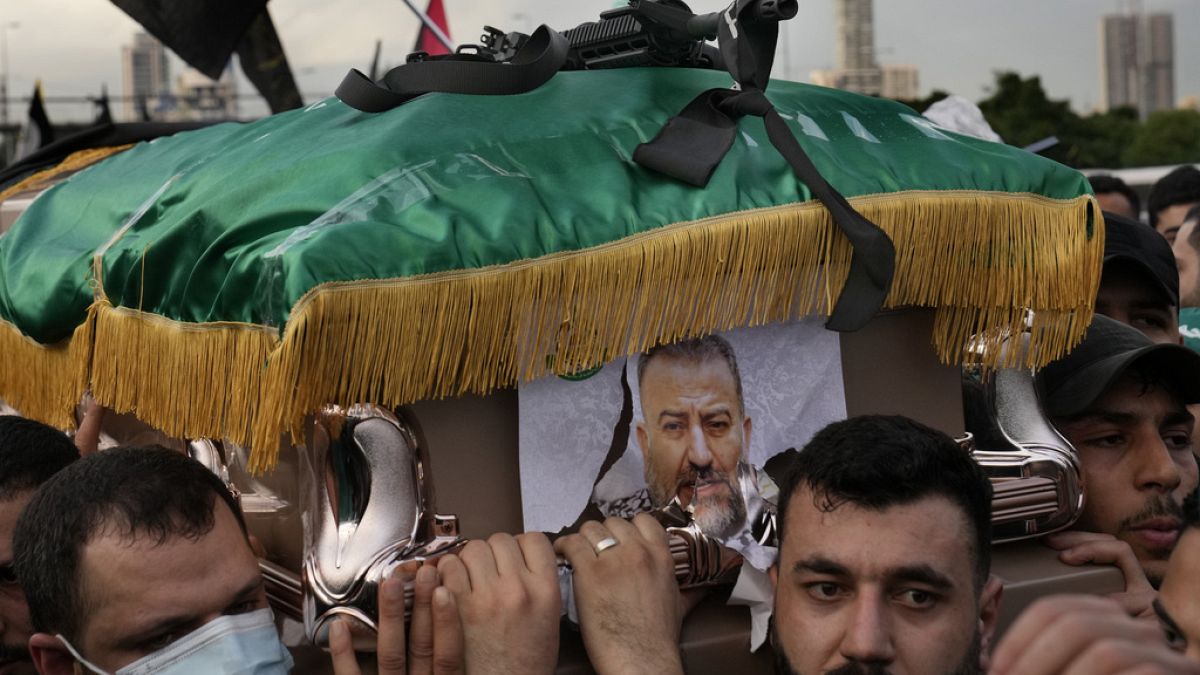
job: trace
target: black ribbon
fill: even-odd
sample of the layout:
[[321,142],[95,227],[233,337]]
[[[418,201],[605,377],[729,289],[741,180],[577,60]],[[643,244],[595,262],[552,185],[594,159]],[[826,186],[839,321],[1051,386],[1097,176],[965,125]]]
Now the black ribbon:
[[835,223],[854,248],[848,278],[826,325],[831,330],[852,331],[861,328],[881,309],[891,287],[895,264],[895,249],[888,235],[860,214],[822,176],[765,94],[778,35],[778,20],[756,17],[759,0],[739,0],[719,16],[719,46],[726,65],[738,85],[738,89],[712,89],[701,94],[670,120],[653,140],[638,146],[632,158],[638,164],[701,188],[705,186],[735,140],[739,118],[748,115],[762,117],[770,142],[789,164],[797,176],[829,210]]
[[[665,5],[645,1],[643,11],[651,19],[680,32],[693,32],[692,22],[706,23],[705,33],[711,35],[711,20],[716,16],[718,43],[724,64],[737,83],[736,89],[712,89],[701,94],[669,121],[654,139],[637,147],[632,158],[641,165],[698,187],[705,187],[735,139],[739,118],[748,115],[762,117],[770,141],[816,198],[824,204],[854,249],[847,281],[826,325],[832,330],[845,331],[858,330],[880,310],[891,287],[896,255],[891,240],[879,227],[862,216],[821,175],[765,94],[777,43],[779,21],[795,15],[794,0],[736,0],[725,12],[698,17]],[[413,62],[389,71],[378,84],[353,69],[335,91],[338,98],[364,113],[388,111],[419,95],[432,92],[501,95],[532,91],[551,79],[566,63],[570,46],[565,36],[541,25],[508,63],[498,63],[486,57],[461,53]]]
[[[592,493],[626,451],[630,437],[633,415],[632,394],[628,379],[628,359],[622,364],[620,381],[623,397],[622,406],[617,423],[614,427],[609,449],[593,483]],[[596,504],[589,500],[573,524],[559,530],[558,535],[577,532],[583,523],[590,520],[603,521],[605,517]]]

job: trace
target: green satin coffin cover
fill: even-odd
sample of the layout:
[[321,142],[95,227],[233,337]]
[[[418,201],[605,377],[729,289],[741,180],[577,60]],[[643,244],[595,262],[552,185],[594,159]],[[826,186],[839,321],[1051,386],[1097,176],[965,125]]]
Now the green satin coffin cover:
[[[0,242],[0,396],[30,415],[67,427],[72,407],[86,387],[106,406],[129,412],[175,436],[211,436],[255,443],[257,467],[272,463],[257,452],[322,404],[368,401],[387,406],[467,392],[483,393],[552,371],[573,372],[678,336],[828,312],[848,269],[851,249],[769,141],[760,119],[742,118],[735,142],[706,188],[695,188],[642,168],[630,159],[637,145],[649,140],[698,93],[729,84],[727,74],[685,68],[563,72],[534,92],[515,96],[425,95],[384,114],[361,113],[332,98],[248,124],[225,124],[141,144],[71,176],[37,198]],[[1080,173],[1024,151],[943,131],[898,103],[802,84],[774,82],[767,93],[826,179],[891,237],[897,248],[895,280],[886,305],[935,307],[934,348],[949,363],[969,352],[995,365],[1003,336],[1026,325],[1025,310],[1034,310],[1029,363],[1046,363],[1080,340],[1091,313],[1102,257],[1102,231],[1093,227],[1091,188]]]
[[[357,112],[333,98],[247,124],[225,124],[142,144],[68,179],[39,198],[0,242],[0,317],[43,344],[63,340],[83,321],[94,295],[89,280],[93,254],[102,252],[103,289],[112,303],[187,322],[235,321],[282,327],[294,303],[321,282],[392,278],[485,267],[597,246],[674,223],[811,199],[808,191],[768,142],[759,119],[742,119],[738,139],[705,190],[642,169],[630,159],[636,145],[649,139],[699,91],[728,84],[728,75],[713,71],[649,69],[561,73],[534,93],[505,97],[429,94],[382,115]],[[1022,192],[1069,200],[1090,191],[1082,174],[1019,149],[942,132],[901,104],[808,85],[776,81],[768,93],[824,176],[847,197],[917,190]]]

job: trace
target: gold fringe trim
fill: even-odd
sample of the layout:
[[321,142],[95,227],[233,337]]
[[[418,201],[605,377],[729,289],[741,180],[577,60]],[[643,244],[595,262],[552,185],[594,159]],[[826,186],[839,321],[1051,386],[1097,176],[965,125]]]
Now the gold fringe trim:
[[[492,391],[548,374],[579,371],[680,337],[829,313],[848,274],[851,250],[822,205],[810,202],[748,211],[664,227],[593,248],[492,267],[409,278],[323,284],[309,291],[293,308],[282,337],[273,328],[241,323],[189,324],[110,304],[100,287],[88,319],[64,345],[39,346],[8,324],[0,324],[0,377],[7,400],[24,413],[65,428],[73,425],[72,410],[89,383],[97,400],[116,411],[129,412],[171,436],[225,438],[253,448],[250,469],[261,472],[275,466],[284,432],[299,438],[304,415],[327,404],[347,405],[367,401],[390,408],[418,400]],[[897,268],[887,307],[935,307],[934,346],[944,363],[975,362],[989,368],[1015,363],[1001,360],[1003,338],[1032,326],[1026,366],[1039,366],[1059,357],[1081,340],[1090,321],[1103,258],[1103,226],[1091,195],[1068,200],[988,192],[915,191],[850,199],[858,210],[889,233],[897,250]]]
[[93,324],[89,319],[74,330],[71,338],[54,345],[44,346],[25,336],[12,324],[0,320],[0,382],[4,383],[3,399],[23,415],[64,430],[75,429],[75,409],[87,387]]
[[[690,335],[831,312],[849,269],[851,249],[822,204],[810,202],[730,214],[666,227],[593,248],[494,267],[402,279],[321,284],[307,293],[294,307],[278,348],[268,358],[259,411],[253,428],[251,469],[261,471],[275,466],[281,432],[297,435],[304,415],[326,404],[349,405],[366,400],[389,408],[418,400],[492,391],[550,373],[573,372]],[[887,307],[916,306],[937,308],[933,344],[943,362],[979,362],[987,369],[1000,366],[1000,340],[1023,329],[1033,309],[1028,365],[1044,365],[1080,342],[1090,320],[1103,258],[1103,227],[1091,196],[1059,201],[1035,195],[964,191],[917,191],[850,199],[858,210],[890,234],[897,250],[897,268]]]
[[118,412],[127,412],[174,438],[226,438],[244,446],[249,444],[253,418],[258,409],[262,371],[268,355],[276,346],[275,330],[262,326],[242,323],[186,323],[127,308],[113,306],[103,297],[93,305],[91,312],[95,326],[95,343],[91,371],[92,392],[97,401]]
[[0,192],[0,202],[21,192],[39,190],[47,187],[58,177],[80,170],[134,146],[132,144],[82,150],[71,154],[61,162],[51,167],[35,173],[8,187]]

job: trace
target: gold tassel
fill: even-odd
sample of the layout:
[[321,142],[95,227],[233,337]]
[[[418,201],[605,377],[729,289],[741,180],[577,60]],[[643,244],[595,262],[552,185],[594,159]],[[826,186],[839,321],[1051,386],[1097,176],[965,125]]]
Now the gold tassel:
[[[252,470],[273,468],[282,433],[299,434],[303,416],[325,404],[350,405],[364,400],[391,407],[419,400],[493,391],[548,374],[578,371],[685,336],[782,321],[831,311],[849,270],[851,248],[821,204],[810,202],[730,214],[661,228],[593,248],[476,270],[448,272],[412,278],[323,284],[309,291],[293,308],[279,347],[268,357],[259,412],[254,424]],[[1000,367],[1001,340],[1023,329],[1032,310],[1032,337],[1026,365],[1038,367],[1060,356],[1081,339],[1089,322],[1102,263],[1103,234],[1091,196],[1059,201],[1035,195],[981,192],[917,191],[850,199],[858,210],[889,233],[897,249],[897,269],[886,307],[936,307],[933,344],[944,363],[975,361],[987,368]]]
[[94,304],[95,342],[91,379],[92,393],[98,402],[118,412],[126,412],[176,438],[226,438],[244,446],[249,444],[252,421],[258,408],[261,376],[267,356],[276,345],[275,330],[262,326],[240,323],[190,324],[127,308],[114,307],[104,298]]
[[3,399],[23,415],[64,430],[75,429],[75,409],[87,387],[93,325],[90,317],[74,330],[71,338],[54,345],[42,345],[25,336],[12,324],[0,320],[0,382],[4,383]]
[[33,174],[1,191],[0,189],[0,202],[20,192],[44,189],[57,177],[80,170],[134,146],[130,144],[122,145],[82,150],[73,153],[56,165]]
[[[282,337],[271,327],[239,323],[190,324],[110,304],[103,292],[100,260],[96,261],[97,298],[86,320],[66,343],[43,348],[8,324],[0,324],[0,377],[7,401],[26,414],[64,428],[73,426],[72,410],[89,383],[98,402],[120,412],[130,412],[171,436],[225,438],[252,447],[251,470],[273,468],[287,433],[299,439],[304,415],[326,404],[350,405],[369,401],[389,408],[419,400],[493,391],[551,373],[572,373],[687,336],[830,313],[850,268],[851,248],[820,203],[809,202],[734,213],[664,227],[596,247],[498,266],[399,279],[328,283],[312,289],[293,307]],[[887,232],[896,246],[896,274],[886,307],[935,307],[934,347],[944,363],[979,362],[986,370],[1016,362],[1000,361],[1003,338],[1031,326],[1031,341],[1024,366],[1039,367],[1062,355],[1082,338],[1090,321],[1103,258],[1103,228],[1091,195],[1059,201],[1035,195],[980,192],[915,191],[850,199],[857,209]]]

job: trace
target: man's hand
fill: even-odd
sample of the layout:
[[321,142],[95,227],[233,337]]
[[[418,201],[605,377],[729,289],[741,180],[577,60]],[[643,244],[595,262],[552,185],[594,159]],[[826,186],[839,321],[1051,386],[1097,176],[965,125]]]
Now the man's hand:
[[[379,675],[461,675],[465,674],[463,636],[453,595],[447,589],[438,587],[438,573],[432,565],[425,565],[416,572],[411,623],[406,640],[404,596],[405,579],[403,573],[396,573],[380,585],[378,598],[379,612],[377,651],[377,671]],[[349,627],[345,620],[339,618],[330,629],[329,646],[335,675],[361,675],[354,650]]]
[[1118,602],[1103,597],[1062,595],[1044,598],[1031,605],[1017,620],[996,649],[989,675],[1134,675],[1200,675],[1200,666],[1168,647],[1161,629],[1155,624],[1130,617]]
[[[593,667],[599,673],[683,673],[678,647],[683,609],[665,529],[649,515],[639,514],[632,523],[618,518],[608,518],[603,525],[593,521],[583,523],[578,534],[561,537],[555,543],[555,547],[574,567],[574,591],[584,643]],[[597,546],[610,537],[619,543],[596,552]]]
[[101,430],[106,409],[94,399],[89,392],[84,394],[83,402],[84,406],[84,412],[74,438],[74,443],[81,456],[85,457],[96,452],[99,446]]
[[1122,571],[1126,585],[1124,593],[1110,593],[1109,597],[1119,602],[1131,616],[1143,618],[1154,618],[1152,603],[1157,596],[1157,592],[1147,578],[1135,554],[1129,544],[1108,534],[1079,531],[1067,531],[1050,534],[1044,540],[1047,545],[1059,551],[1059,559],[1069,565],[1100,564],[1114,565]]
[[493,674],[534,675],[553,672],[558,656],[561,597],[558,584],[556,557],[546,535],[539,533],[525,533],[516,537],[506,534],[495,534],[486,541],[470,541],[458,555],[445,555],[437,564],[444,587],[453,593],[462,621],[467,669],[472,675]]

